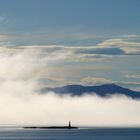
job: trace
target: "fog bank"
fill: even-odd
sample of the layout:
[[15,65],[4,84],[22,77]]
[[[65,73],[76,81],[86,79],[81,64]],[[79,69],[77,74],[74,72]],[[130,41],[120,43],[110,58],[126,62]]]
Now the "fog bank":
[[52,56],[48,54],[44,54],[44,50],[37,48],[32,48],[27,49],[18,49],[0,48],[0,124],[3,125],[66,125],[70,119],[74,125],[87,126],[136,126],[140,125],[140,101],[136,100],[120,95],[115,95],[108,98],[102,98],[95,95],[96,94],[90,95],[86,94],[80,97],[76,97],[66,96],[61,97],[51,92],[43,94],[39,93],[41,86],[40,79],[48,75],[47,68],[50,63],[55,65],[57,63],[59,64],[66,56],[61,54],[61,52],[59,56],[54,54],[52,60],[51,58]]

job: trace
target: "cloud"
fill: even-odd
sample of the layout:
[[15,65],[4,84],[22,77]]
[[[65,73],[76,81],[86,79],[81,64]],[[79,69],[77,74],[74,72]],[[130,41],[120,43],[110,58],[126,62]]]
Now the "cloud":
[[3,34],[0,34],[0,41],[9,41],[10,38],[11,40],[11,36]]
[[[0,50],[0,88],[0,124],[26,125],[66,125],[70,119],[74,125],[91,126],[129,126],[140,125],[140,101],[131,99],[127,97],[120,95],[116,95],[109,98],[102,98],[95,95],[88,95],[88,92],[85,96],[77,97],[65,96],[61,97],[55,94],[50,92],[45,94],[40,94],[38,89],[42,88],[39,81],[41,79],[47,75],[49,75],[48,68],[50,64],[52,65],[60,62],[67,58],[68,54],[64,55],[64,52],[50,54],[45,51],[45,48],[32,47],[28,48],[24,47],[18,48],[5,48],[1,47]],[[96,77],[90,78],[89,77],[82,80],[83,82],[87,81],[96,83],[103,82],[108,82],[108,80],[100,77]],[[56,70],[56,74],[59,75],[59,74]]]
[[[64,45],[40,45],[22,46],[17,46],[13,48],[18,49],[26,49],[28,48],[30,50],[38,50],[42,52],[42,54],[52,56],[51,59],[56,58],[57,55],[61,57],[65,57],[65,61],[66,60],[70,62],[95,62],[99,61],[108,60],[114,57],[126,56],[135,55],[139,55],[140,53],[140,43],[135,41],[130,41],[129,39],[119,38],[115,38],[113,39],[108,39],[94,45],[90,46],[82,46]],[[0,45],[4,47],[7,46],[7,47],[14,46],[13,43],[9,44],[11,43],[9,42],[13,42],[18,39],[16,36],[6,35],[1,34],[0,37]]]
[[107,39],[109,40],[104,40],[104,41],[93,46],[78,47],[78,46],[74,48],[73,47],[73,52],[76,54],[82,54],[87,55],[87,54],[94,57],[98,56],[102,57],[115,56],[119,55],[117,56],[136,55],[140,55],[140,43],[138,42],[132,41],[134,42],[127,40],[129,39]]
[[125,77],[128,78],[140,79],[140,75],[138,74],[126,74]]
[[125,55],[139,55],[140,53],[140,43],[138,42],[130,41],[126,39],[107,39],[109,40],[104,40],[104,41],[93,46],[74,46],[58,45],[48,45],[46,49],[46,51],[52,52],[54,51],[58,51],[62,50],[66,52],[66,51],[70,51],[73,55],[77,55],[83,57],[88,55],[96,58],[97,54],[99,56],[108,56]]
[[131,54],[135,55],[139,55],[140,53],[140,43],[138,42],[134,42],[133,40],[133,42],[126,39],[108,39],[110,40],[106,40],[96,46],[103,48],[106,48],[111,47],[112,48],[116,47],[122,49],[125,53],[127,55],[131,55]]
[[47,93],[46,95],[32,94],[28,92],[24,93],[19,90],[23,90],[23,89],[27,91],[27,87],[20,87],[17,94],[16,90],[13,92],[9,92],[6,94],[1,94],[0,103],[1,104],[0,111],[1,116],[0,121],[1,124],[24,125],[66,125],[70,119],[74,125],[87,126],[140,126],[139,116],[140,118],[140,111],[139,109],[140,105],[140,101],[130,99],[127,97],[119,96],[115,96],[108,98],[102,98],[95,95],[87,95],[80,97],[73,97],[67,96],[61,97],[53,93]]
[[128,39],[121,38],[107,39],[95,44],[96,45],[88,46],[82,46],[64,45],[39,45],[25,46],[25,45],[18,47],[20,46],[15,46],[11,43],[12,41],[18,39],[14,36],[6,35],[1,34],[0,36],[2,41],[0,43],[1,46],[11,48],[9,47],[14,47],[14,49],[19,49],[19,50],[23,49],[27,49],[42,52],[42,54],[50,56],[52,56],[51,59],[56,58],[56,56],[60,56],[62,59],[60,60],[64,60],[63,58],[65,57],[65,59],[68,62],[96,62],[106,60],[110,60],[114,57],[123,57],[128,56],[126,57],[131,57],[131,55],[139,55],[140,49],[140,43],[133,40],[134,41],[131,41]]
[[110,39],[106,40],[99,44],[100,47],[107,47],[111,46],[114,47],[112,46],[125,47],[133,47],[131,46],[139,47],[140,45],[140,43],[138,42],[133,42],[126,39],[117,38],[115,39]]
[[123,35],[119,36],[121,37],[129,39],[133,39],[138,38],[140,37],[140,35],[136,34],[125,34],[127,35]]
[[112,81],[108,79],[100,77],[84,77],[86,78],[82,78],[80,82],[80,84],[85,85],[99,85],[108,83],[112,83]]

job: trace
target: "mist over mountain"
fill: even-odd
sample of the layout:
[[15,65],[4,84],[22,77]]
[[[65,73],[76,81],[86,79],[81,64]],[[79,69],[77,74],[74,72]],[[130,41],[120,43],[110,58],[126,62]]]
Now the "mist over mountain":
[[135,91],[119,86],[115,84],[102,84],[104,85],[94,86],[90,86],[74,85],[67,85],[62,87],[48,88],[47,87],[42,89],[41,92],[43,93],[51,91],[56,93],[59,94],[69,94],[73,96],[77,95],[80,96],[86,93],[92,94],[96,93],[98,95],[102,97],[105,97],[109,95],[120,94],[128,96],[134,98],[140,98],[140,92]]

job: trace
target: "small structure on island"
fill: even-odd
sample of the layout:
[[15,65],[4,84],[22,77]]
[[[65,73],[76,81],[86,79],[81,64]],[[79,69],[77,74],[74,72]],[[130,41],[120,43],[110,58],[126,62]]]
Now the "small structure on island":
[[71,121],[69,121],[69,125],[68,126],[70,130],[71,127]]

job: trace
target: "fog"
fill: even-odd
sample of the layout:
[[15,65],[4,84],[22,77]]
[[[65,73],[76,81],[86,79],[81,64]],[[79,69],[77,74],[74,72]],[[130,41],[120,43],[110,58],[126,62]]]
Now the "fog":
[[0,124],[3,125],[67,125],[69,119],[73,125],[84,126],[140,126],[140,100],[134,100],[128,97],[117,94],[113,96],[106,98],[102,98],[96,95],[97,94],[89,95],[88,93],[80,97],[77,96],[73,97],[66,95],[61,97],[53,92],[42,94],[39,91],[41,87],[41,83],[39,81],[43,76],[49,75],[47,72],[47,67],[49,67],[50,62],[54,64],[59,63],[64,60],[66,56],[61,54],[57,55],[53,55],[53,59],[48,55],[44,55],[44,51],[38,48],[26,49],[18,49],[0,48]]

